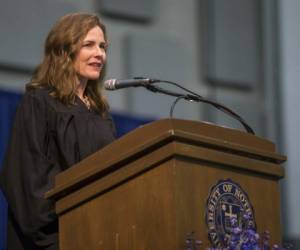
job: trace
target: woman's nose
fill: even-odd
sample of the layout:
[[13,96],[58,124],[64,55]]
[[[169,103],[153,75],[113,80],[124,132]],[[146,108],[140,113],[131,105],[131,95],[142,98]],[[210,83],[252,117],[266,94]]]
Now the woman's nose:
[[96,56],[103,57],[105,56],[106,52],[103,48],[97,46],[96,49]]

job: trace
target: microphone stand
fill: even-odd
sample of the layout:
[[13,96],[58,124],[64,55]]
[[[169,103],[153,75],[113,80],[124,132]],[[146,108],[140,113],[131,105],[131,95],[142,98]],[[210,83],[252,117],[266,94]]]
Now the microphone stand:
[[145,88],[152,92],[156,93],[160,93],[175,97],[177,97],[175,101],[173,103],[170,110],[170,117],[173,118],[173,113],[176,103],[181,99],[185,99],[189,101],[193,101],[194,98],[189,98],[189,95],[177,93],[169,90],[166,90],[157,86],[153,85],[146,85]]
[[188,90],[177,84],[169,81],[159,81],[162,82],[170,83],[178,87],[183,89],[188,92],[193,94],[186,94],[178,93],[158,87],[152,84],[144,85],[145,88],[152,92],[165,94],[171,96],[177,97],[175,101],[174,101],[170,110],[170,115],[171,119],[173,117],[173,113],[175,106],[179,100],[184,99],[189,101],[193,101],[207,103],[213,105],[213,106],[227,114],[233,118],[239,121],[248,133],[255,135],[255,134],[252,128],[247,124],[243,118],[231,110],[223,105],[205,98],[193,92]]

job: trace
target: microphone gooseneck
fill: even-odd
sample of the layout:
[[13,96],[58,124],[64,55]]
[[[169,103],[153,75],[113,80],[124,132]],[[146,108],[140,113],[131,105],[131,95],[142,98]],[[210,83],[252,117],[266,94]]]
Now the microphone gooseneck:
[[[150,91],[157,93],[160,93],[175,97],[177,97],[171,108],[170,113],[170,117],[174,116],[173,115],[173,111],[176,104],[180,99],[184,99],[189,101],[193,101],[205,103],[209,104],[240,122],[247,132],[251,134],[255,134],[253,130],[246,122],[243,118],[233,111],[227,107],[217,102],[204,97],[188,89],[183,87],[175,82],[163,80],[153,79],[141,77],[136,77],[136,78],[124,80],[111,79],[104,82],[104,88],[107,90],[115,90],[130,87],[144,87]],[[190,94],[173,92],[173,91],[161,88],[157,86],[153,85],[153,83],[167,83],[175,86]]]

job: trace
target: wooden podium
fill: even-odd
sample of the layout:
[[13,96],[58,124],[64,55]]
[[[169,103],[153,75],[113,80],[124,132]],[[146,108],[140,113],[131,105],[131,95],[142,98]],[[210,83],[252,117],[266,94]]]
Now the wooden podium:
[[287,159],[283,156],[276,154],[274,144],[264,139],[239,131],[199,122],[173,119],[167,119],[154,122],[137,129],[90,156],[66,171],[56,176],[54,189],[49,191],[46,196],[56,200],[56,211],[59,217],[59,237],[61,250],[103,249],[108,250],[148,250],[185,249],[186,235],[194,231],[195,238],[203,241],[202,250],[210,245],[205,217],[207,199],[211,189],[218,181],[229,178],[240,185],[248,195],[254,209],[258,233],[268,229],[271,234],[271,242],[281,243],[280,206],[279,181],[284,175],[283,167],[279,165]]

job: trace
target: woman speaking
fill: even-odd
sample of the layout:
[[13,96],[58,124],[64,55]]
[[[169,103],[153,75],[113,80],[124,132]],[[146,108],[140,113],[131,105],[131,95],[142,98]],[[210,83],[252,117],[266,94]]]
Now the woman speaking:
[[44,194],[54,186],[54,176],[63,171],[113,141],[115,137],[114,126],[108,111],[108,105],[102,93],[102,82],[106,60],[107,40],[105,27],[96,15],[81,13],[73,13],[59,19],[47,36],[44,51],[44,57],[40,65],[36,69],[31,81],[26,86],[26,92],[17,110],[12,132],[0,178],[1,187],[8,203],[8,216],[7,249],[12,250],[58,249],[58,223],[54,208],[54,201],[44,199]]

